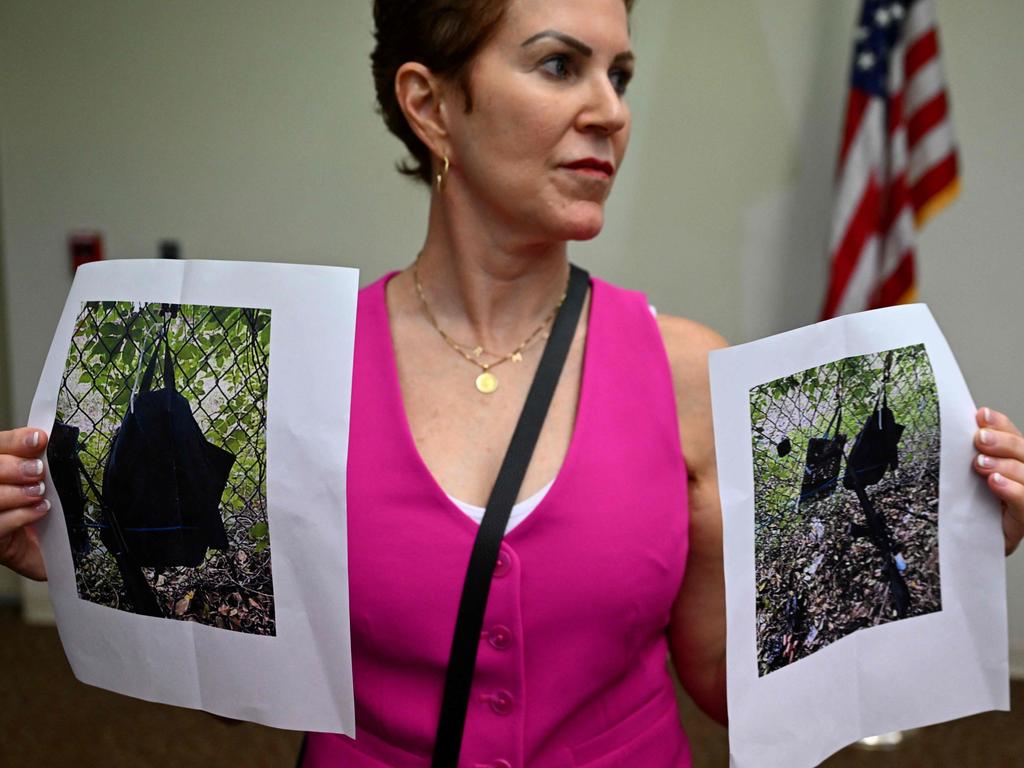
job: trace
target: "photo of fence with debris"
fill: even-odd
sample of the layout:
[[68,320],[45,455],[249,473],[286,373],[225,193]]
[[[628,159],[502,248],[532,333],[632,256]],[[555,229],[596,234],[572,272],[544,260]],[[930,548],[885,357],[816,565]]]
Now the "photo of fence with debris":
[[938,534],[940,443],[939,403],[933,372],[924,344],[843,359],[759,385],[750,391],[755,501],[755,558],[758,667],[760,677],[808,656],[859,629],[941,610]]
[[47,451],[50,475],[61,502],[80,599],[149,616],[191,621],[250,634],[275,635],[274,598],[266,498],[266,408],[269,368],[270,309],[105,301],[84,303],[76,323],[57,399],[56,417]]

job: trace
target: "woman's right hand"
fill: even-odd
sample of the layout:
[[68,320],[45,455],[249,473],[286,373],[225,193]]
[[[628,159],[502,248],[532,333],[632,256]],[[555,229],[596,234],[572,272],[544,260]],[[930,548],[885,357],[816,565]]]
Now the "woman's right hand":
[[50,503],[44,498],[45,484],[42,456],[45,451],[48,436],[40,429],[22,428],[0,432],[0,563],[22,575],[41,581],[46,579],[45,567],[37,536],[31,525],[43,517],[50,510]]

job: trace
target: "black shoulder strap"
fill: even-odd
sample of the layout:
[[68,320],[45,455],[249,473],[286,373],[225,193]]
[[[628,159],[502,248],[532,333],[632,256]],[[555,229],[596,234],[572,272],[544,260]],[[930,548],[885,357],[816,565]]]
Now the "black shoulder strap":
[[170,354],[169,343],[169,331],[165,324],[153,347],[152,353],[144,373],[138,390],[139,394],[150,391],[159,355],[159,349],[162,341],[163,347],[163,375],[164,387],[169,390],[176,391],[173,362]]
[[164,338],[164,385],[167,390],[176,391],[173,362],[171,356],[169,346],[169,337],[165,331]]
[[[137,394],[141,394],[149,391],[151,387],[156,365],[161,337],[158,336],[152,350],[152,353],[138,388]],[[145,349],[140,353],[145,355]]]
[[589,284],[589,274],[572,264],[566,297],[554,321],[551,333],[489,499],[472,551],[462,592],[446,676],[444,692],[432,762],[432,768],[456,768],[458,760],[482,625],[491,582],[503,535],[573,339]]
[[[825,438],[834,437],[838,432],[841,426],[842,418],[842,404],[841,399],[836,410],[827,425],[824,435]],[[835,428],[833,433],[833,427]]]
[[887,409],[888,405],[887,393],[893,354],[893,350],[889,350],[885,358],[883,379],[882,386],[882,407]]
[[[837,408],[827,425],[824,436],[826,438],[833,437],[837,436],[842,424],[842,408],[843,404],[842,385],[842,374],[841,370],[837,368],[837,376],[835,392],[837,403]],[[834,426],[836,431],[832,432]]]

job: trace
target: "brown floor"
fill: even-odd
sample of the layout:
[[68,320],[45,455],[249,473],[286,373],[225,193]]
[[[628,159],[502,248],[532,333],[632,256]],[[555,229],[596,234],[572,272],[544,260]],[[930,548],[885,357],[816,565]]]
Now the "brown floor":
[[[0,768],[66,768],[70,766],[114,768],[249,766],[256,768],[291,768],[301,739],[298,734],[254,725],[226,725],[203,713],[139,701],[77,683],[71,673],[54,628],[25,626],[11,608],[0,609]],[[988,713],[921,730],[900,750],[887,752],[845,750],[822,764],[828,768],[1011,768],[1024,765],[1024,682],[1012,686],[1014,713]],[[684,700],[682,704],[683,718],[692,742],[696,768],[723,768],[728,765],[727,733]]]

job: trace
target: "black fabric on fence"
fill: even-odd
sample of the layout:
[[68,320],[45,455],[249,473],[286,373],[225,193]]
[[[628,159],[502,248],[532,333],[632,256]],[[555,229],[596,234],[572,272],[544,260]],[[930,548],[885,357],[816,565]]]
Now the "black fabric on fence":
[[73,552],[80,555],[87,554],[91,548],[85,521],[85,506],[86,500],[81,483],[81,477],[79,473],[79,428],[58,421],[54,422],[47,447],[47,457],[49,468],[49,476],[59,497],[67,529],[70,545]]
[[836,488],[847,435],[838,434],[833,437],[809,438],[800,497],[801,503],[821,500],[831,495]]
[[800,503],[817,501],[826,498],[832,494],[836,488],[847,435],[838,433],[842,423],[842,403],[841,399],[822,436],[809,438],[799,499]]
[[[103,511],[113,525],[116,520],[124,539],[124,543],[137,565],[160,567],[184,566],[193,567],[202,563],[209,548],[224,550],[229,545],[218,507],[236,456],[208,442],[195,420],[189,402],[175,388],[173,366],[165,334],[163,338],[164,389],[150,391],[160,345],[158,341],[139,388],[112,441],[103,476]],[[101,539],[112,553],[122,548],[110,525],[101,530]]]

